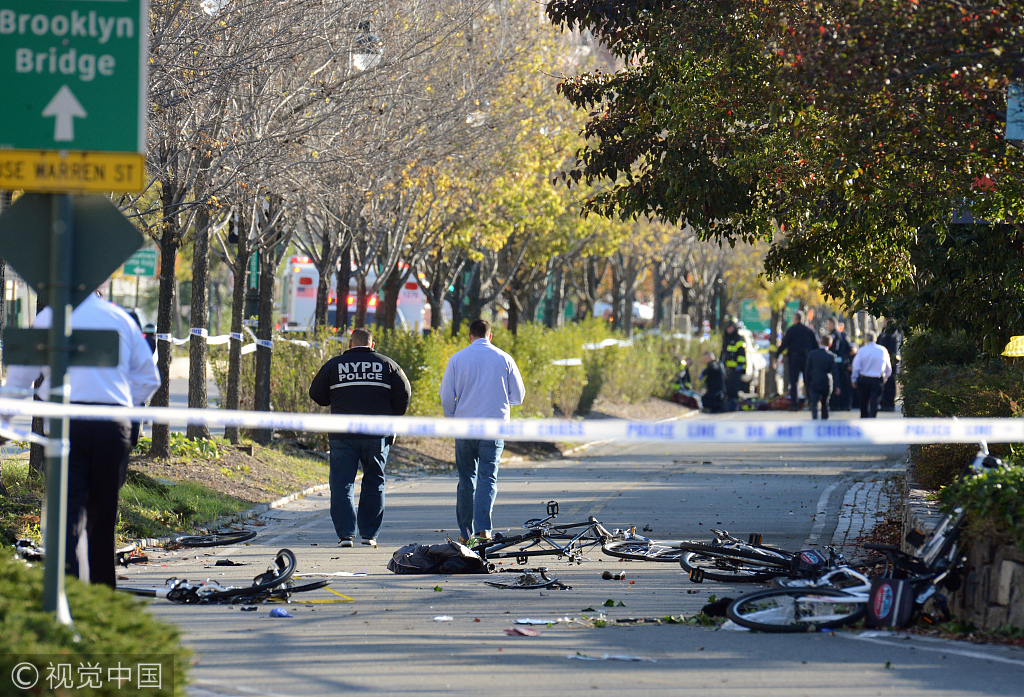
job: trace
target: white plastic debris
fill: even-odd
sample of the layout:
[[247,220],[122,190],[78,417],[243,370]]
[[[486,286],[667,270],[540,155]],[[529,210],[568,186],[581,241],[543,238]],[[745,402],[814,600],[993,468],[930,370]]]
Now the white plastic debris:
[[567,655],[567,659],[594,661],[605,661],[610,660],[632,662],[657,662],[656,659],[632,655],[620,654],[603,654],[603,656],[589,656],[585,654],[577,653],[575,654]]
[[454,620],[453,616],[444,615],[440,615],[442,616],[437,616],[433,618],[434,621],[439,622],[449,622]]
[[741,626],[737,624],[731,620],[727,620],[721,625],[721,629],[729,631],[747,632],[751,631],[749,628]]

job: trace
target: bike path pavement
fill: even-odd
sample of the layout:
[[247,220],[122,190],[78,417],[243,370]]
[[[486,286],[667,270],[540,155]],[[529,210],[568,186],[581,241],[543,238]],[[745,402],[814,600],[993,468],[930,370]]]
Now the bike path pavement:
[[[395,576],[385,569],[392,552],[405,543],[441,543],[446,533],[454,535],[454,475],[392,483],[380,548],[339,549],[330,521],[327,491],[269,512],[252,545],[154,555],[153,565],[129,569],[127,585],[159,585],[170,576],[246,586],[282,546],[297,553],[300,573],[366,572],[368,576],[335,578],[331,587],[356,602],[287,605],[294,618],[270,618],[268,605],[251,613],[229,606],[182,606],[154,600],[151,611],[182,626],[186,642],[198,652],[191,695],[331,695],[356,691],[374,694],[528,693],[593,694],[596,689],[671,695],[697,690],[720,695],[816,695],[832,686],[844,695],[1021,695],[1024,651],[905,637],[901,635],[862,636],[857,631],[834,634],[765,635],[682,625],[585,627],[577,624],[539,625],[537,637],[511,637],[504,634],[517,618],[546,619],[592,617],[602,610],[608,619],[696,614],[712,594],[733,597],[756,587],[689,582],[677,565],[614,561],[595,550],[581,566],[551,560],[545,565],[573,590],[518,591],[486,587],[483,576]],[[781,546],[798,549],[814,529],[823,493],[836,482],[851,482],[897,466],[899,452],[874,449],[829,453],[787,446],[736,451],[736,446],[606,446],[592,449],[576,460],[508,463],[500,474],[496,526],[513,528],[526,519],[542,516],[548,499],[560,501],[559,522],[579,522],[593,514],[608,527],[649,526],[655,538],[676,536],[709,539],[708,527],[726,527],[738,535],[757,530]],[[641,657],[646,661],[583,660],[576,655],[601,659],[605,654]],[[626,581],[602,581],[603,570],[626,571]],[[310,600],[341,600],[324,589],[308,594]],[[842,504],[846,496],[838,485],[824,499]],[[248,566],[213,567],[222,557]],[[608,599],[623,606],[604,608]]]

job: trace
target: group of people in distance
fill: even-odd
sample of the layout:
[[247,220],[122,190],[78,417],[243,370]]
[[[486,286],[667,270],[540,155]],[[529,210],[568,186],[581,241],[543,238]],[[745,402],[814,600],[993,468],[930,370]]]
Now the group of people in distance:
[[[847,338],[842,325],[833,318],[826,319],[826,332],[820,336],[804,322],[804,313],[796,312],[777,349],[776,356],[786,354],[785,372],[789,385],[790,410],[795,411],[800,408],[799,383],[802,375],[812,419],[828,419],[831,411],[844,411],[859,407],[862,418],[874,418],[879,411],[894,411],[896,390],[894,368],[897,359],[898,339],[894,333],[887,331],[878,336],[873,332],[865,332],[863,345],[858,347]],[[703,353],[704,369],[700,376],[706,387],[702,402],[706,412],[717,413],[737,410],[739,395],[747,378],[745,344],[735,323],[730,321],[724,326],[722,355],[720,360],[710,351]]]

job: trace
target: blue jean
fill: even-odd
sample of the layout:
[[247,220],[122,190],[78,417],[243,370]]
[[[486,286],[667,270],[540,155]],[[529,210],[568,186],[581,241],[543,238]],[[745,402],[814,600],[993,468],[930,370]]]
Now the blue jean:
[[354,494],[354,484],[358,468],[362,464],[363,476],[360,492],[358,511],[358,527],[360,535],[365,539],[376,538],[382,524],[385,505],[385,477],[384,470],[390,448],[383,437],[360,439],[330,439],[330,464],[331,516],[339,539],[353,538],[356,532],[357,516]]
[[504,445],[503,440],[470,440],[456,439],[456,466],[459,477],[457,496],[456,514],[462,537],[467,539],[478,533],[489,532],[492,528],[492,511],[497,491],[496,483],[500,460]]

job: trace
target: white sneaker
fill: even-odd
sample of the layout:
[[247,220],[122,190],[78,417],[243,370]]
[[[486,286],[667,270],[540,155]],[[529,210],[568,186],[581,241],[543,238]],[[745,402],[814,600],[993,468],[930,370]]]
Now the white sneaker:
[[362,538],[362,544],[370,547],[377,548],[377,542],[375,538]]
[[349,548],[353,547],[353,542],[352,538],[347,538],[339,540],[338,547],[345,548]]

